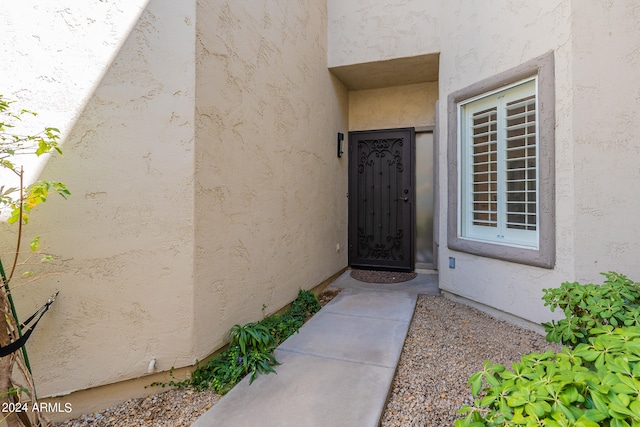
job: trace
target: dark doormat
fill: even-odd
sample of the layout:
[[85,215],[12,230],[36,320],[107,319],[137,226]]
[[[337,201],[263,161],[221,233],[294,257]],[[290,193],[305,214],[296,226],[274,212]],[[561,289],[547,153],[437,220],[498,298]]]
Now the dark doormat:
[[356,280],[371,283],[398,283],[411,280],[417,276],[417,273],[413,272],[399,272],[389,271],[367,270],[356,269],[351,271],[351,277]]

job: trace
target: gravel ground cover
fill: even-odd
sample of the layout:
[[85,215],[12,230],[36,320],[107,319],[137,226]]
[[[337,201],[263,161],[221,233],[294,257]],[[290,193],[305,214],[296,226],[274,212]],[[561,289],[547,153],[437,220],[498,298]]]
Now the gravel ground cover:
[[480,311],[439,296],[419,296],[416,308],[405,343],[387,405],[382,418],[381,427],[401,426],[430,427],[453,426],[460,407],[473,401],[467,381],[472,374],[482,369],[485,360],[503,364],[508,367],[527,353],[562,349],[559,345],[548,343],[542,335],[498,320]]
[[163,427],[191,426],[195,420],[217,402],[222,397],[211,390],[200,392],[189,390],[179,390],[175,389],[142,398],[128,400],[116,406],[89,414],[61,423],[53,424],[57,427]]
[[[470,375],[479,370],[487,359],[507,365],[519,360],[522,355],[532,352],[542,352],[548,349],[559,351],[560,347],[546,342],[543,336],[498,320],[477,310],[438,296],[420,296],[415,311],[393,383],[388,403],[383,414],[381,426],[441,427],[453,425],[457,411],[463,404],[471,402],[470,388],[466,384]],[[56,425],[56,427],[114,427],[118,426],[159,427],[189,426],[202,414],[219,400],[220,396],[212,392],[194,392],[190,390],[172,390],[140,399],[132,399],[112,408],[107,409]],[[324,304],[334,296],[324,297]]]

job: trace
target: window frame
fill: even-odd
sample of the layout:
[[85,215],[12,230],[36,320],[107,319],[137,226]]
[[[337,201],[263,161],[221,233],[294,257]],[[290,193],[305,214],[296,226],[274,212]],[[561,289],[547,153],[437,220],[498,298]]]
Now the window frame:
[[[460,163],[460,192],[459,227],[464,238],[511,246],[519,246],[538,249],[539,240],[539,197],[537,185],[538,178],[538,121],[536,116],[534,137],[536,142],[533,148],[527,144],[524,151],[532,149],[535,153],[534,167],[536,187],[534,191],[535,195],[535,208],[533,230],[521,230],[507,227],[508,207],[508,200],[507,136],[505,132],[505,124],[508,119],[507,111],[509,102],[524,97],[534,96],[535,116],[538,110],[537,97],[537,75],[469,100],[458,103],[458,116],[461,126],[459,137]],[[476,146],[471,133],[472,120],[485,111],[490,113],[484,114],[488,122],[475,126],[481,128],[489,128],[489,132],[483,136],[489,140]],[[478,181],[470,179],[475,173],[489,180],[481,183],[489,187],[486,191],[479,191],[474,194],[473,188]],[[492,194],[495,198],[486,201],[488,211],[474,211],[474,205],[484,203],[474,198],[475,194],[491,199]],[[474,162],[471,157],[487,157],[487,162]],[[475,168],[484,164],[488,170],[484,172],[474,172]],[[474,154],[475,148],[486,146],[486,151]],[[487,217],[483,219],[474,214],[483,214]],[[474,223],[494,224],[494,226],[479,225]],[[495,116],[495,121],[490,120]]]
[[[555,99],[554,76],[554,56],[552,51],[510,70],[471,85],[448,96],[448,177],[449,183],[448,194],[449,208],[448,212],[447,243],[450,249],[477,255],[547,268],[552,268],[555,264]],[[459,121],[462,105],[467,105],[494,94],[517,86],[532,79],[536,81],[537,168],[537,245],[535,246],[473,238],[463,234],[463,192],[461,175],[464,165],[461,160],[461,130]]]

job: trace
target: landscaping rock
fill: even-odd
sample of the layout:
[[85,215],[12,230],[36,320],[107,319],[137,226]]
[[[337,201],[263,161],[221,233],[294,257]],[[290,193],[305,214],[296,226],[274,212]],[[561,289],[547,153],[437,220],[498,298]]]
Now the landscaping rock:
[[[467,383],[469,376],[482,368],[486,359],[509,366],[529,352],[559,351],[561,346],[546,342],[543,335],[497,320],[482,312],[439,296],[419,296],[416,308],[404,346],[388,402],[382,417],[381,427],[401,426],[424,427],[452,426],[461,406],[472,402],[471,390]],[[133,399],[116,406],[63,423],[56,424],[57,427],[109,427],[124,426],[157,427],[189,426],[201,415],[219,400],[220,396],[211,391],[172,390],[142,399]]]

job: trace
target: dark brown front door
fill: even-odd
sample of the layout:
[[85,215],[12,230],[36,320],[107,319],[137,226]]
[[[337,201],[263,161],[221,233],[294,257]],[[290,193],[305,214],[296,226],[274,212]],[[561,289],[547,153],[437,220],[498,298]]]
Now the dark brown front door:
[[415,134],[413,127],[400,129],[349,132],[349,264],[354,267],[412,271],[414,267],[414,222],[413,205],[415,197],[414,180],[414,154]]

